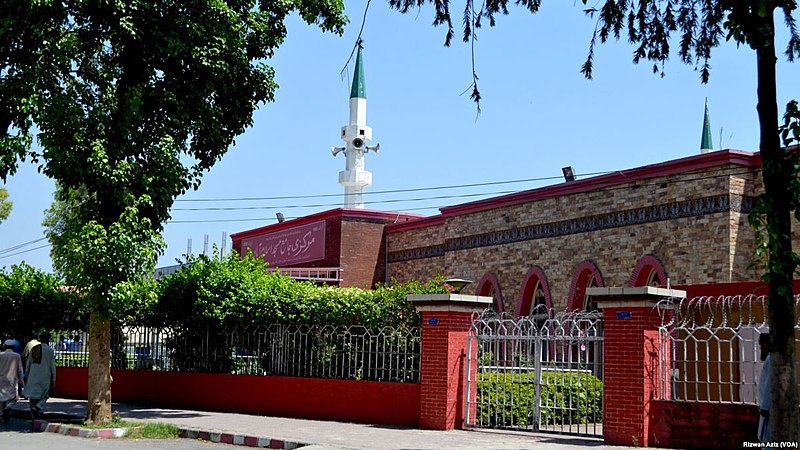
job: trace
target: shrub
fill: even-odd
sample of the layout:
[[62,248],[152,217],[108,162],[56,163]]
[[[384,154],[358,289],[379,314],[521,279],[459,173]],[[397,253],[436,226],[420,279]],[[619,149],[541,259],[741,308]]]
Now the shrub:
[[158,281],[154,286],[157,300],[153,303],[141,302],[128,312],[126,323],[132,325],[165,326],[183,328],[194,328],[198,326],[210,326],[214,327],[265,324],[326,325],[340,326],[361,325],[372,329],[384,327],[414,327],[419,325],[420,319],[414,307],[406,299],[407,294],[448,293],[443,277],[437,277],[425,283],[415,282],[377,286],[374,290],[321,286],[309,281],[297,281],[278,272],[267,272],[267,264],[249,254],[243,258],[233,254],[223,259],[201,255],[188,260],[182,269]]
[[[588,372],[570,372],[547,370],[542,371],[540,412],[541,416],[540,424],[583,424],[601,421],[603,388],[600,380]],[[478,375],[478,396],[477,415],[481,425],[498,428],[508,427],[523,428],[535,425],[535,373],[486,372]]]
[[11,266],[10,271],[4,268],[0,270],[0,333],[20,339],[26,339],[42,330],[56,331],[83,328],[88,321],[88,308],[83,298],[72,290],[63,288],[63,284],[59,278],[23,263]]

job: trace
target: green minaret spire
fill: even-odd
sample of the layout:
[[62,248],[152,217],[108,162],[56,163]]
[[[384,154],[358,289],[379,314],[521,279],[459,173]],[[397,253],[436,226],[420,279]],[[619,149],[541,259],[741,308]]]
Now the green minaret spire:
[[710,118],[707,99],[706,97],[705,106],[703,128],[700,148],[702,153],[706,153],[712,150],[713,148],[711,129]]
[[360,41],[358,44],[358,49],[352,86],[351,91],[350,98],[361,98],[366,99],[366,89],[362,59],[362,47]]

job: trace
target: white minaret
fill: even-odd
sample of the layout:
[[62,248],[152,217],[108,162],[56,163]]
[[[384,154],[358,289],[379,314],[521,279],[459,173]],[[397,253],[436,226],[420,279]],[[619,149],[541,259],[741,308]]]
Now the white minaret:
[[341,138],[345,141],[346,147],[332,147],[332,153],[334,157],[341,152],[345,152],[346,160],[345,170],[339,172],[339,182],[344,188],[344,208],[364,208],[363,197],[363,188],[372,184],[372,174],[364,169],[365,163],[365,155],[369,150],[379,152],[380,144],[373,147],[366,146],[372,139],[372,129],[366,125],[366,92],[362,59],[362,48],[360,42],[359,44],[349,104],[350,109],[349,124],[341,128]]

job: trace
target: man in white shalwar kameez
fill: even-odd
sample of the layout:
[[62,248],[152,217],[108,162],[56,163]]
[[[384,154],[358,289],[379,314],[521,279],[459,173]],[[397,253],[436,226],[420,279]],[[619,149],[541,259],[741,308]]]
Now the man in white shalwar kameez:
[[56,381],[56,376],[55,355],[53,349],[46,343],[50,342],[50,332],[45,332],[40,335],[39,340],[41,343],[32,347],[30,354],[26,361],[24,394],[30,401],[31,414],[33,419],[37,419],[41,417],[46,403],[49,397],[49,393]]
[[10,419],[11,407],[18,401],[18,387],[22,386],[23,374],[22,365],[20,355],[13,350],[14,344],[13,340],[9,339],[3,343],[3,350],[0,354],[0,406],[2,409],[2,418],[0,418],[0,423],[5,423]]

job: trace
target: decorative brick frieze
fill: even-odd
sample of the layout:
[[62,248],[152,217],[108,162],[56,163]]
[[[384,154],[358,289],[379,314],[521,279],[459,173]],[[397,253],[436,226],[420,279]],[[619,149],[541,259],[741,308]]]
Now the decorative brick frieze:
[[512,243],[524,241],[579,234],[621,227],[672,220],[689,217],[697,217],[729,211],[747,213],[753,208],[754,197],[730,193],[719,195],[630,209],[559,221],[500,230],[447,239],[444,244],[413,248],[390,252],[387,261],[391,263],[443,256],[445,252],[450,252]]
[[444,256],[445,250],[444,245],[434,245],[430,246],[422,247],[392,252],[388,255],[388,262],[393,263],[421,259],[426,259],[436,257]]

